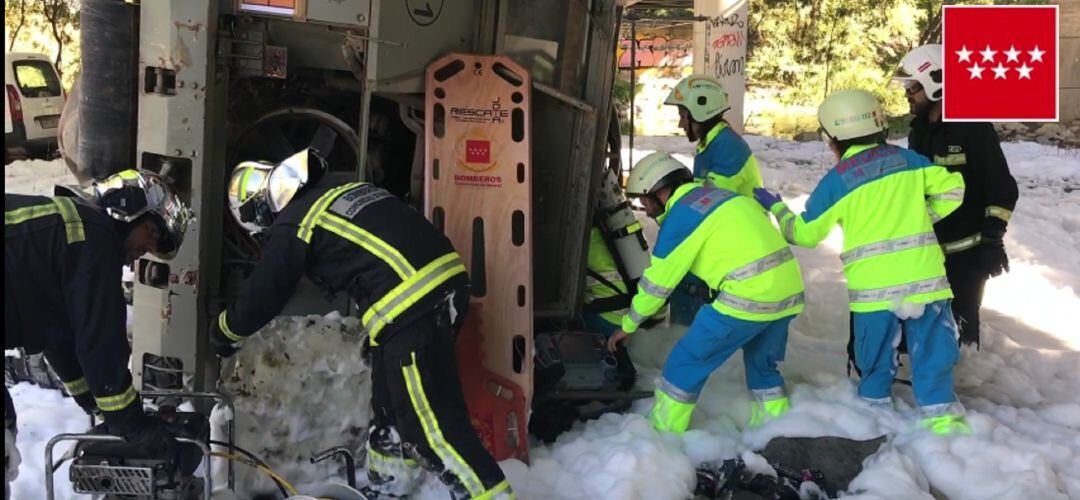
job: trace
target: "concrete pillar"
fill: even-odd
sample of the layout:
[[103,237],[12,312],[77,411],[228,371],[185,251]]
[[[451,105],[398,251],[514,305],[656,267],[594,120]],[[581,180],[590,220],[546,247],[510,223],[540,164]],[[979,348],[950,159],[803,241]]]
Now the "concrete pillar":
[[1055,0],[1059,7],[1059,59],[1060,109],[1059,118],[1062,123],[1069,123],[1076,120],[1080,120],[1080,0]]
[[748,0],[694,0],[694,15],[709,17],[707,21],[695,23],[694,34],[694,73],[711,75],[720,79],[729,96],[732,109],[725,114],[726,121],[739,133],[743,132],[743,106],[746,84],[746,51],[748,20]]

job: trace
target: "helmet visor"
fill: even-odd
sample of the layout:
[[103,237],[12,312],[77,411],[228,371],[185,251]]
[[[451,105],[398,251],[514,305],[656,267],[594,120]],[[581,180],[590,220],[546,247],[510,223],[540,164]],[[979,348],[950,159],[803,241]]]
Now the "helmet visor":
[[251,224],[255,224],[261,228],[269,227],[273,221],[273,215],[263,194],[258,194],[237,207],[236,212],[238,221],[247,226]]
[[153,197],[137,171],[133,170],[125,170],[97,182],[93,186],[98,204],[104,207],[109,215],[114,218],[126,222],[132,222],[155,207],[155,202],[160,200],[160,195]]
[[299,189],[307,183],[311,158],[309,154],[310,150],[306,149],[292,156],[283,161],[272,170],[267,180],[267,201],[271,210],[275,213],[280,212],[296,194]]

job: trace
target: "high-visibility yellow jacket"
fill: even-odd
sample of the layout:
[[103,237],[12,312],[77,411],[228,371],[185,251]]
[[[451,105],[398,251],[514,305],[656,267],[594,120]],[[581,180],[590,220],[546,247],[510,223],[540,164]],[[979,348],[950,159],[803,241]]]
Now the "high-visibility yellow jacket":
[[709,131],[704,139],[699,143],[694,161],[694,176],[712,183],[718,187],[730,190],[746,196],[753,197],[753,188],[764,187],[757,161],[745,140],[725,123],[721,121]]
[[848,283],[850,307],[853,312],[869,312],[893,309],[898,302],[924,303],[951,298],[952,294],[945,274],[943,253],[935,237],[932,224],[955,210],[963,200],[964,184],[962,177],[912,151],[891,145],[856,145],[848,149],[838,164],[825,175],[808,199],[805,213],[794,215],[782,201],[769,208],[779,221],[784,239],[793,244],[812,248],[822,241],[838,223],[843,229],[844,240],[841,258]]
[[[628,288],[619,271],[613,255],[609,249],[599,228],[594,225],[590,231],[590,242],[588,252],[587,264],[588,274],[586,278],[585,303],[587,311],[592,306],[610,303],[617,303],[620,296],[625,306],[628,292]],[[596,307],[596,313],[603,319],[616,327],[620,324],[622,316],[627,312],[627,307],[613,306],[611,307]]]
[[672,291],[689,272],[697,276],[718,294],[712,306],[723,314],[751,321],[768,321],[796,314],[803,309],[803,284],[799,268],[790,249],[760,206],[751,198],[698,181],[679,186],[667,202],[665,214],[658,219],[661,225],[650,264],[640,280],[628,314],[622,318],[622,330],[628,333],[634,332],[643,321],[661,308]]

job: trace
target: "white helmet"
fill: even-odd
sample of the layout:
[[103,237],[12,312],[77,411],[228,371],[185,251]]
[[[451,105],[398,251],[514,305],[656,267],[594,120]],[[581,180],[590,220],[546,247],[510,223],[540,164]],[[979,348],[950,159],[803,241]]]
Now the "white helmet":
[[689,169],[682,163],[669,154],[661,152],[655,152],[646,156],[637,162],[630,171],[629,178],[626,185],[626,194],[630,197],[640,197],[653,194],[660,189],[678,183],[691,180],[693,176]]
[[275,165],[269,162],[255,161],[244,161],[235,167],[228,188],[229,207],[236,221],[246,230],[253,234],[260,233],[271,226],[275,217],[293,198],[301,188],[316,181],[326,170],[325,161],[311,148],[307,148]]
[[939,101],[942,97],[943,75],[942,46],[938,44],[929,44],[915,48],[903,57],[901,61],[901,68],[893,79],[910,86],[910,82],[916,82],[921,85],[930,101]]
[[829,136],[836,140],[844,140],[868,136],[888,130],[887,118],[877,98],[872,94],[864,90],[853,89],[838,91],[828,96],[821,104],[818,109],[819,122]]
[[713,77],[705,75],[692,75],[681,80],[672,90],[663,104],[682,106],[687,108],[692,119],[697,122],[704,122],[730,109],[728,94],[724,89],[720,81]]

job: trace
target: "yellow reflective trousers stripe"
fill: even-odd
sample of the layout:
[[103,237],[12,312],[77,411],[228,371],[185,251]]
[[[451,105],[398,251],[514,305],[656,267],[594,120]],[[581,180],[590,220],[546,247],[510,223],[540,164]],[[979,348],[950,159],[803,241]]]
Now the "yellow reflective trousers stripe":
[[98,408],[104,411],[118,411],[125,408],[137,400],[138,394],[132,386],[128,386],[126,390],[116,395],[103,397],[95,397]]
[[69,198],[61,197],[55,197],[50,204],[31,206],[5,212],[5,225],[14,225],[30,220],[55,214],[59,214],[64,222],[68,244],[85,241],[85,230],[75,205]]
[[89,389],[85,376],[76,380],[68,382],[66,381],[62,381],[63,385],[70,396],[77,396],[87,392]]
[[370,469],[382,474],[391,474],[400,467],[414,468],[419,466],[418,462],[410,458],[390,456],[379,452],[371,447],[370,443],[366,446],[367,460],[367,464]]
[[[474,497],[474,500],[490,500],[498,498],[502,498],[508,500],[514,500],[516,497],[512,491],[508,491],[510,487],[508,480],[503,480],[492,488],[478,496]],[[500,495],[504,492],[508,493],[504,496]]]
[[418,368],[416,355],[414,351],[411,355],[411,365],[401,367],[412,406],[421,424],[428,444],[444,465],[465,487],[471,497],[476,497],[485,493],[485,489],[479,477],[445,438],[442,433],[437,419],[426,395]]

